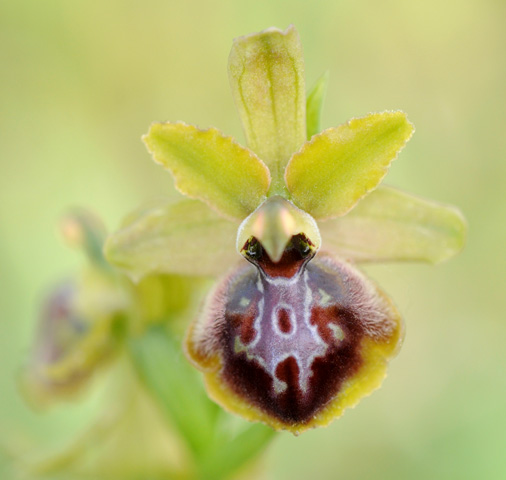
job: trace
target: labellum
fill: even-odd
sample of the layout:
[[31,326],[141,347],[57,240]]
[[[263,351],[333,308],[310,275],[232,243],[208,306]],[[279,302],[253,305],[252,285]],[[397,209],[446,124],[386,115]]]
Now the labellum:
[[309,216],[278,196],[268,200],[247,219],[239,233],[240,251],[249,263],[240,266],[219,283],[209,296],[200,319],[191,327],[187,339],[187,351],[190,358],[205,374],[209,394],[225,408],[252,420],[262,421],[277,429],[285,429],[297,434],[309,428],[325,425],[379,386],[385,374],[387,360],[397,352],[402,336],[402,325],[398,313],[389,300],[373,283],[348,262],[317,250],[320,240]]

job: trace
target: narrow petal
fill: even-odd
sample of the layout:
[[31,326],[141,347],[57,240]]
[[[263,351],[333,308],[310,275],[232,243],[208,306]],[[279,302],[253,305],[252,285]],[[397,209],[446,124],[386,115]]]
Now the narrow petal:
[[387,172],[389,166],[413,133],[413,127],[402,112],[383,112],[352,120],[345,124],[335,128],[330,128],[315,136],[303,146],[301,150],[293,156],[287,167],[285,177],[287,186],[295,204],[309,213],[318,220],[341,216],[347,213],[359,200],[378,185]]
[[448,259],[460,251],[464,245],[466,225],[462,215],[456,208],[419,198],[388,187],[380,187],[362,200],[349,214],[341,218],[320,222],[320,231],[324,240],[323,248],[332,250],[341,256],[361,262],[386,261],[422,261],[435,264]]
[[143,139],[154,160],[170,171],[174,178],[176,187],[183,194],[203,201],[223,215],[232,218],[242,219],[254,210],[266,195],[270,182],[270,175],[266,166],[250,151],[240,146],[230,137],[223,136],[217,129],[200,130],[196,127],[180,122],[176,123],[154,123]]
[[118,267],[136,280],[150,273],[171,273],[187,275],[222,275],[239,257],[235,249],[235,238],[239,223],[228,221],[197,201],[186,200],[176,204],[159,206],[129,217],[123,227],[108,238],[105,247],[105,255],[109,262]]
[[309,92],[307,96],[306,107],[307,139],[311,139],[312,136],[320,132],[320,120],[323,102],[327,88],[329,74],[327,72],[321,76],[313,87]]
[[284,32],[274,28],[255,34],[239,38],[234,41],[229,60],[229,75],[232,91],[243,125],[249,147],[269,166],[273,179],[272,191],[279,194],[284,190],[283,173],[286,165],[292,154],[299,149],[305,140],[306,133],[305,118],[305,93],[302,50],[298,33],[292,25]]

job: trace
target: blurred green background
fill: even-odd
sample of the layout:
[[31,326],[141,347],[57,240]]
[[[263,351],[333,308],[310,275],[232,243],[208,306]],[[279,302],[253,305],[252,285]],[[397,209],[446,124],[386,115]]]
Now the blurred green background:
[[458,205],[469,220],[469,237],[465,251],[451,262],[434,268],[422,265],[392,265],[368,267],[368,272],[391,294],[407,321],[406,342],[382,388],[328,428],[309,432],[298,438],[281,434],[263,459],[266,480],[325,479],[506,479],[506,326],[504,311],[506,279],[506,53],[506,2],[499,0],[404,1],[349,0],[163,1],[0,0],[0,442],[12,446],[41,441],[48,447],[60,444],[84,426],[94,411],[94,397],[81,406],[67,405],[43,415],[30,411],[17,392],[14,378],[28,351],[40,298],[52,283],[77,269],[82,259],[64,247],[56,232],[57,221],[68,206],[83,205],[100,213],[111,230],[139,203],[173,194],[171,178],[152,162],[139,138],[154,120],[182,120],[204,127],[213,125],[242,140],[242,133],[229,91],[226,65],[232,38],[274,25],[285,29],[291,22],[298,28],[304,47],[308,88],[327,69],[331,76],[323,114],[323,127],[334,126],[354,116],[387,109],[403,109],[418,130],[387,177],[387,183],[420,195]]

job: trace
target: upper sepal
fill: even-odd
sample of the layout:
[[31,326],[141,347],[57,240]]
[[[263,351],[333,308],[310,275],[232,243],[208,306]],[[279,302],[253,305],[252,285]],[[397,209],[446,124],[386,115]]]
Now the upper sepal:
[[302,50],[298,33],[291,25],[285,32],[273,27],[262,32],[235,39],[229,56],[229,75],[233,97],[239,112],[249,147],[269,166],[273,179],[272,191],[279,194],[284,192],[283,173],[286,165],[292,154],[299,149],[305,140],[306,134],[304,68]]

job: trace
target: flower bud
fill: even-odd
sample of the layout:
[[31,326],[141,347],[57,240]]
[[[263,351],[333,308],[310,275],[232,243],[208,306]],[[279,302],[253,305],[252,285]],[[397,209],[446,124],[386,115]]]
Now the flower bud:
[[87,272],[80,282],[68,281],[56,287],[46,300],[42,310],[31,355],[22,372],[20,380],[22,390],[30,402],[43,407],[55,400],[71,397],[80,392],[94,372],[114,353],[119,344],[124,316],[125,303],[120,290],[111,280],[102,278],[96,283],[96,272]]
[[51,292],[43,305],[30,357],[21,374],[20,385],[28,400],[38,406],[45,406],[52,401],[73,396],[81,390],[95,371],[117,350],[124,327],[125,317],[130,306],[129,296],[124,283],[105,261],[101,252],[106,230],[99,219],[85,210],[73,210],[62,220],[61,231],[63,238],[72,246],[82,249],[88,257],[89,265],[76,277],[62,283]]

